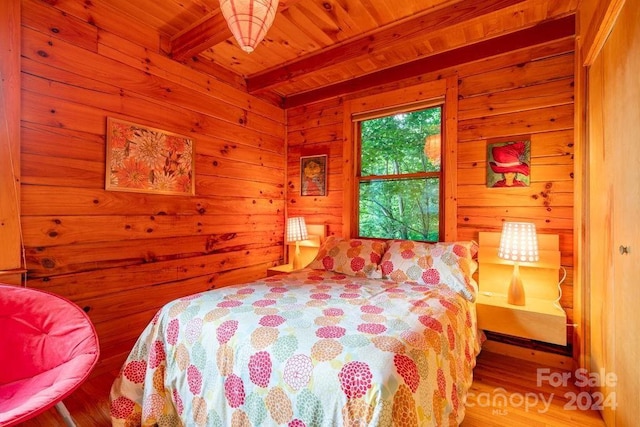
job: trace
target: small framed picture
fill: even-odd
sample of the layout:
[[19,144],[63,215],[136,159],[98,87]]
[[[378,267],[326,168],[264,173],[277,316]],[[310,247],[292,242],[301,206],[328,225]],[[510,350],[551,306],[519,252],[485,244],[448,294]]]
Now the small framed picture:
[[317,155],[315,156],[304,156],[300,158],[300,167],[301,181],[300,185],[301,191],[301,196],[325,196],[327,193],[327,155]]
[[492,188],[526,187],[530,187],[530,167],[531,163],[530,144],[530,140],[522,140],[520,141],[504,142],[487,144],[487,187]]

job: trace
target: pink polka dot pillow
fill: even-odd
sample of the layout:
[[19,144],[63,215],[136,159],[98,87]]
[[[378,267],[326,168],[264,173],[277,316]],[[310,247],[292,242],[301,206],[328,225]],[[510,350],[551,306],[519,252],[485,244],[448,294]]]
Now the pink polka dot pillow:
[[353,276],[358,276],[372,278],[381,278],[382,276],[379,266],[380,261],[386,249],[386,242],[377,240],[363,239],[345,239],[334,236],[329,236],[325,241],[321,247],[315,259],[309,264],[309,268],[326,270]]
[[388,248],[380,264],[383,277],[397,282],[408,281],[415,281],[421,284],[436,284],[443,283],[462,295],[470,301],[474,301],[477,293],[477,284],[472,277],[477,268],[477,262],[473,259],[477,252],[477,246],[475,242],[450,242],[428,243],[405,240],[393,240],[387,242]]

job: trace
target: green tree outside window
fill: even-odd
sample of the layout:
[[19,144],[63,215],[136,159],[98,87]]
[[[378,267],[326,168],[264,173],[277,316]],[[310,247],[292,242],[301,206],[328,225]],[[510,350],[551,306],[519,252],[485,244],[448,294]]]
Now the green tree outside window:
[[[440,232],[440,208],[441,154],[439,143],[442,130],[441,121],[442,107],[438,106],[418,111],[397,114],[360,122],[360,172],[358,178],[358,206],[359,236],[366,237],[406,239],[428,241],[439,241]],[[426,141],[438,141],[437,151],[429,146]]]

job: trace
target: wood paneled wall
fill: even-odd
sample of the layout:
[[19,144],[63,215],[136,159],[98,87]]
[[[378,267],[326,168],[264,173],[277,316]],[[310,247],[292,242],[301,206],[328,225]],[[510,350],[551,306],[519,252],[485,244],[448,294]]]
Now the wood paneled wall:
[[[104,370],[121,364],[139,333],[160,306],[174,298],[211,288],[266,276],[266,268],[279,263],[283,256],[285,157],[285,115],[282,109],[251,96],[243,90],[159,55],[159,35],[118,15],[105,1],[81,2],[46,2],[38,0],[22,0],[22,149],[22,221],[29,273],[28,285],[65,295],[85,309],[95,324],[100,340]],[[192,197],[105,191],[105,134],[108,116],[191,136],[195,141],[196,195]]]
[[[454,75],[458,78],[457,221],[457,238],[478,240],[478,231],[500,231],[504,220],[523,220],[535,222],[539,233],[559,234],[563,265],[567,270],[567,277],[562,286],[562,303],[572,324],[573,224],[573,201],[574,43],[572,37],[449,69],[443,70],[382,88],[378,92]],[[339,235],[343,227],[342,200],[342,168],[347,159],[343,159],[343,97],[287,110],[288,138],[287,208],[289,215],[304,215],[309,222],[328,224],[329,234]],[[531,138],[531,184],[529,188],[495,189],[486,187],[487,142],[510,141],[516,138]],[[299,192],[300,173],[299,156],[314,154],[329,154],[328,193],[327,197],[300,197]],[[376,91],[354,94],[348,98],[362,97]]]
[[[160,55],[161,40],[156,32],[120,15],[103,0],[88,2],[49,2],[38,0],[22,0],[21,123],[22,225],[29,272],[28,285],[62,294],[85,308],[97,327],[103,354],[98,372],[119,365],[146,323],[165,301],[199,291],[265,276],[267,267],[279,263],[283,256],[284,213],[306,216],[309,223],[325,223],[333,235],[342,230],[343,97],[284,111],[247,93],[237,80],[229,84]],[[498,231],[504,219],[533,219],[541,232],[560,234],[563,262],[569,273],[563,287],[562,303],[571,318],[572,260],[572,215],[573,39],[564,40],[432,73],[348,97],[353,98],[454,75],[458,80],[458,239],[477,239],[478,231]],[[194,137],[196,149],[196,195],[192,197],[104,191],[106,117],[114,117]],[[530,135],[532,142],[532,186],[525,189],[498,190],[485,188],[486,141]],[[328,197],[300,197],[299,156],[329,153]]]

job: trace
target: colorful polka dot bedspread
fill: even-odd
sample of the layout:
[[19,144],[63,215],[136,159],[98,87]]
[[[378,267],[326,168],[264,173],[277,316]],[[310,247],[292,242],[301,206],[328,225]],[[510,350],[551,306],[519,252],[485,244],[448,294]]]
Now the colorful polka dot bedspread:
[[222,288],[179,299],[165,305],[146,328],[131,352],[111,390],[111,415],[114,426],[286,426],[290,427],[335,426],[432,426],[457,425],[463,420],[465,396],[472,382],[472,372],[479,347],[473,303],[444,284],[430,285],[356,277],[319,270],[304,270],[299,273],[269,277],[252,283]]

